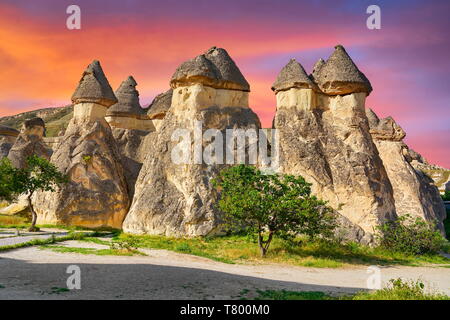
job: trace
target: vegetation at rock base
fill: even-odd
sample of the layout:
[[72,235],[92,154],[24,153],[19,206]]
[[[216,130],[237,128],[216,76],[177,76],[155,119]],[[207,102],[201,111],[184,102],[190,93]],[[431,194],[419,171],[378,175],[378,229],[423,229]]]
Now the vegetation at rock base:
[[[276,290],[257,290],[256,295],[254,299],[259,300],[450,300],[449,296],[436,292],[425,290],[425,285],[420,281],[406,281],[400,278],[396,279],[391,279],[386,287],[379,290],[366,292],[362,291],[352,295],[335,296],[319,291],[298,291]],[[247,292],[248,294],[252,292]]]
[[55,191],[56,186],[68,181],[66,176],[59,172],[56,166],[51,163],[47,160],[34,155],[27,158],[25,168],[14,168],[11,164],[8,159],[2,159],[0,166],[0,178],[1,176],[0,187],[1,196],[6,199],[22,194],[27,194],[28,203],[32,216],[31,224],[29,228],[30,231],[37,231],[36,225],[37,215],[33,208],[33,204],[31,200],[35,192],[40,191]]
[[163,249],[207,258],[225,263],[276,263],[300,266],[324,268],[338,268],[351,265],[397,265],[420,266],[429,264],[450,265],[450,259],[437,254],[427,254],[418,256],[400,252],[395,252],[379,247],[370,247],[355,243],[348,243],[344,244],[321,239],[310,240],[306,237],[297,238],[293,241],[278,238],[274,238],[271,248],[264,257],[261,257],[259,247],[255,238],[249,235],[234,235],[200,238],[170,238],[162,236],[144,235],[132,235],[123,233],[115,237],[115,241],[131,241],[136,248]]
[[440,196],[442,197],[443,201],[450,201],[450,191],[448,190],[446,190],[444,194]]
[[424,221],[423,219],[418,217],[414,218],[408,214],[400,217],[393,221],[389,221],[378,227],[378,238],[380,246],[392,251],[402,252],[414,255],[435,254],[441,251],[447,242],[436,228],[435,224]]
[[300,176],[296,177],[291,175],[264,174],[253,166],[237,165],[223,170],[214,182],[221,195],[218,206],[224,213],[224,219],[229,230],[240,230],[245,234],[257,236],[261,256],[265,256],[274,237],[279,237],[285,239],[292,239],[299,234],[305,235],[312,240],[319,237],[324,238],[331,238],[336,224],[330,208],[326,207],[326,202],[320,200],[311,194],[311,184],[307,183],[304,178]]
[[11,200],[21,192],[20,187],[16,178],[17,174],[17,170],[13,166],[8,158],[2,158],[0,161],[0,200]]

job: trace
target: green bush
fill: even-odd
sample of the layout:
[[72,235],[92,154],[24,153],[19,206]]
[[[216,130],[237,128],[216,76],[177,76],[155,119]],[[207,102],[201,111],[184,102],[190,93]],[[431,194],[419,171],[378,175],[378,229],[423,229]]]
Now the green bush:
[[388,222],[378,227],[379,234],[378,235],[379,245],[389,250],[415,255],[431,254],[440,252],[445,243],[445,239],[441,235],[436,229],[435,224],[427,222],[420,218],[414,218],[409,215],[405,215],[396,219],[396,220]]
[[443,196],[442,194],[441,196],[444,202],[445,201],[450,201],[450,191],[448,190],[446,190]]

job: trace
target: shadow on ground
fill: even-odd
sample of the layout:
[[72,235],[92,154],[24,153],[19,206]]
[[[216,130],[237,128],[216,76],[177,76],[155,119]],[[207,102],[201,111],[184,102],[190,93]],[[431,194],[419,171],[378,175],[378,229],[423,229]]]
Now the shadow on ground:
[[[32,263],[22,260],[0,257],[0,299],[172,299],[239,299],[243,297],[253,298],[246,293],[245,297],[242,292],[264,290],[320,291],[330,293],[353,293],[364,288],[346,288],[270,280],[215,271],[193,268],[166,266],[147,263],[137,264],[80,263],[73,261],[81,269],[81,289],[67,291],[66,281],[70,275],[65,271],[72,263]],[[43,256],[47,253],[42,251]]]

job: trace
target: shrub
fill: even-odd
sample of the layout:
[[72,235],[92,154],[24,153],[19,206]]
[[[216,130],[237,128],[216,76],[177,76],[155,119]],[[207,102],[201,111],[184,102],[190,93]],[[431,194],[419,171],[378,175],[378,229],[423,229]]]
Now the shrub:
[[425,286],[423,282],[419,281],[412,281],[414,280],[405,281],[400,278],[396,279],[390,279],[388,287],[369,293],[359,293],[350,299],[357,300],[447,300],[450,298],[443,294],[435,292],[429,292],[425,291]]
[[445,201],[450,201],[450,190],[446,190],[444,194],[442,195],[441,196],[444,202]]
[[396,220],[388,222],[377,228],[379,231],[378,238],[380,246],[390,250],[415,255],[419,255],[437,253],[441,250],[445,242],[445,240],[436,229],[435,224],[427,222],[420,218],[413,218],[409,215],[405,215],[396,219]]

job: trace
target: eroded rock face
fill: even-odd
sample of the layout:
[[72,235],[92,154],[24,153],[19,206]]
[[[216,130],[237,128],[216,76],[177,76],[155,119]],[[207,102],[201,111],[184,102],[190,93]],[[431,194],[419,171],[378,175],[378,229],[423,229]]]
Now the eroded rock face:
[[[124,222],[124,231],[139,234],[146,233],[173,236],[203,236],[220,231],[220,215],[216,207],[217,195],[211,181],[225,165],[219,164],[206,165],[204,161],[200,164],[190,163],[175,163],[172,158],[172,152],[179,142],[178,138],[172,142],[172,135],[179,129],[187,130],[192,140],[199,121],[203,124],[199,129],[200,135],[210,128],[219,130],[225,138],[225,130],[235,128],[260,128],[259,118],[248,106],[248,87],[244,86],[243,77],[236,67],[232,70],[234,76],[225,75],[225,79],[213,72],[225,66],[235,66],[228,54],[222,49],[213,48],[196,60],[183,64],[175,73],[172,79],[173,95],[170,109],[166,113],[156,137],[150,145],[136,185],[136,190],[130,210]],[[195,77],[196,72],[195,67],[202,61],[210,69],[202,70],[202,74],[213,78]],[[205,56],[221,57],[232,61],[221,61],[207,60]],[[194,141],[187,140],[189,148],[194,145]],[[209,146],[210,141],[203,141],[203,147]],[[240,88],[246,90],[232,90],[228,88]],[[237,83],[232,79],[240,79]],[[213,83],[214,87],[209,86]]]
[[13,145],[16,140],[17,136],[19,135],[19,131],[16,130],[12,128],[4,126],[0,126],[0,159],[8,156],[9,152]]
[[112,132],[117,144],[119,152],[121,156],[121,163],[124,170],[124,175],[127,183],[129,196],[131,200],[134,194],[135,185],[147,151],[146,145],[144,142],[147,136],[152,134],[148,131],[130,129],[114,128],[113,127]]
[[[51,158],[51,162],[55,164],[59,170],[68,176],[69,182],[57,188],[56,192],[43,192],[37,193],[33,200],[38,217],[38,224],[51,223],[90,227],[107,227],[120,228],[129,207],[129,200],[127,187],[121,162],[121,157],[110,127],[104,118],[107,108],[116,99],[98,62],[94,61],[85,72],[80,83],[94,83],[92,91],[88,90],[92,86],[81,86],[83,90],[79,87],[74,95],[74,116],[70,122],[62,139]],[[101,84],[102,88],[96,86]]]
[[[355,240],[363,242],[371,242],[375,227],[385,221],[395,217],[395,211],[392,188],[369,131],[368,119],[365,114],[364,106],[367,93],[355,90],[353,84],[344,89],[341,82],[339,89],[346,95],[329,94],[299,87],[277,92],[277,110],[274,122],[274,128],[278,129],[281,171],[289,174],[300,175],[313,184],[312,189],[313,193],[325,200],[344,217],[347,225],[352,228]],[[332,65],[333,59],[329,60],[323,66],[319,66],[319,75],[327,65],[330,70],[339,68]]]
[[45,126],[44,121],[40,118],[35,118],[24,121],[20,133],[9,152],[8,157],[13,165],[18,168],[24,168],[26,165],[26,159],[33,154],[46,159],[50,158],[52,151],[46,145],[43,140],[43,137],[45,133]]
[[422,157],[412,150],[409,150],[407,145],[402,140],[405,135],[405,133],[397,123],[390,117],[380,120],[371,109],[366,109],[367,116],[373,120],[370,123],[370,130],[379,153],[392,185],[397,215],[401,216],[408,214],[414,217],[419,217],[431,222],[437,222],[439,229],[444,233],[443,221],[446,216],[446,212],[438,191],[437,187],[433,184],[433,180],[420,171],[415,169],[410,162]]

